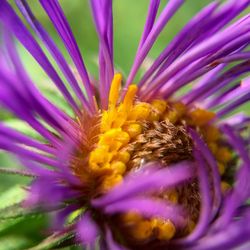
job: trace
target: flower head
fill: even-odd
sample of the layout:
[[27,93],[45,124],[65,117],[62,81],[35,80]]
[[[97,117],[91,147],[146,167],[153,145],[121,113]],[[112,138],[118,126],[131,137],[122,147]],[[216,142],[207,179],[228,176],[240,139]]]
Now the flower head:
[[[137,84],[132,83],[160,33],[184,2],[183,0],[169,0],[157,19],[160,0],[151,0],[144,29],[131,70],[126,80],[120,73],[115,73],[113,57],[113,33],[112,0],[90,0],[99,41],[99,79],[96,84],[89,75],[72,32],[58,0],[39,0],[63,42],[78,74],[74,73],[55,43],[31,11],[25,0],[16,0],[16,4],[25,19],[54,59],[68,84],[61,77],[35,38],[6,0],[1,0],[0,5],[0,17],[2,32],[0,79],[0,102],[2,106],[27,123],[39,134],[39,139],[35,139],[7,127],[4,123],[0,124],[0,147],[16,155],[28,170],[27,175],[36,176],[28,189],[28,196],[23,205],[30,209],[40,206],[46,210],[56,210],[53,227],[57,233],[70,232],[73,236],[73,241],[93,248],[97,242],[105,249],[232,249],[248,242],[250,233],[250,209],[247,201],[250,195],[249,116],[237,112],[240,106],[250,101],[249,87],[250,80],[244,76],[250,71],[250,53],[248,49],[250,34],[250,16],[246,15],[231,23],[250,4],[248,0],[231,0],[224,3],[212,2],[189,21],[144,73]],[[29,78],[23,68],[13,42],[14,36],[30,53],[53,82],[72,110],[73,115],[69,115],[46,98]]]

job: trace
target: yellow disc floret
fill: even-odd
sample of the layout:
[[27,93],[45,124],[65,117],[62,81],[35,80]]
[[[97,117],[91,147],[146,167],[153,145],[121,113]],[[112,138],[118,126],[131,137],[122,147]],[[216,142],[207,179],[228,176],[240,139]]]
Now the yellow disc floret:
[[165,221],[161,219],[153,219],[152,222],[153,225],[156,230],[156,238],[160,240],[170,240],[175,235],[176,229],[173,223],[169,220]]
[[[140,102],[135,104],[135,97],[138,89],[136,85],[130,85],[123,99],[119,104],[119,94],[121,86],[122,78],[121,74],[115,74],[111,86],[109,97],[109,105],[108,110],[104,110],[102,113],[100,128],[100,133],[98,142],[94,150],[90,153],[89,160],[89,166],[91,170],[97,173],[102,173],[105,171],[106,175],[102,179],[103,192],[106,192],[110,188],[122,181],[122,177],[126,171],[126,164],[130,158],[130,153],[123,149],[136,137],[142,133],[142,129],[141,122],[146,120],[151,121],[158,120],[160,116],[166,110],[167,104],[164,100],[154,100],[152,104]],[[119,182],[114,180],[119,179]],[[109,185],[106,184],[110,181]]]

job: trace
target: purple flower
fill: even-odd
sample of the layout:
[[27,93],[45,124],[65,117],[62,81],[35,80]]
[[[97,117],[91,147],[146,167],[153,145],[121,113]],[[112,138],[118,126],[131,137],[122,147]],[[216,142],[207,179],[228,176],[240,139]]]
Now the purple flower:
[[[93,248],[98,244],[104,249],[191,249],[195,250],[230,249],[240,246],[248,250],[250,235],[250,184],[249,123],[250,117],[238,110],[250,100],[250,79],[246,76],[250,70],[250,18],[249,14],[235,20],[250,4],[249,0],[229,0],[224,3],[212,2],[189,21],[142,75],[136,86],[133,81],[160,33],[184,2],[183,0],[170,0],[159,14],[159,0],[151,0],[145,25],[132,67],[123,87],[121,74],[115,73],[113,55],[113,21],[111,0],[91,0],[90,3],[99,40],[99,80],[94,81],[89,75],[75,39],[58,0],[39,0],[64,44],[77,72],[74,73],[56,44],[31,11],[25,0],[15,0],[18,8],[32,30],[28,29],[6,0],[0,0],[0,16],[2,40],[0,50],[0,105],[25,122],[39,134],[39,139],[32,138],[0,123],[0,148],[17,156],[29,172],[18,171],[22,174],[35,177],[28,190],[28,196],[24,203],[28,210],[40,206],[45,209],[57,210],[53,223],[53,230],[59,234],[66,232],[74,234],[74,243]],[[18,40],[34,58],[48,76],[73,111],[73,115],[69,115],[47,99],[33,83],[24,70],[14,44],[14,38]],[[61,75],[55,68],[36,39],[41,42],[56,63]]]

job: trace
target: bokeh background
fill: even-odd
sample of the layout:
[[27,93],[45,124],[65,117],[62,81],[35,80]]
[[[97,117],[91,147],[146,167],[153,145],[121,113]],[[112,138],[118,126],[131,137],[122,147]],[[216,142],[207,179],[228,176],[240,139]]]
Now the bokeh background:
[[[126,76],[132,64],[135,53],[143,28],[146,17],[149,0],[113,0],[114,20],[114,36],[115,64],[116,68]],[[98,76],[97,58],[98,54],[98,42],[88,2],[87,0],[60,0],[73,31],[83,56],[88,69],[93,77]],[[22,219],[9,221],[0,220],[0,250],[15,250],[28,249],[33,246],[42,239],[47,232],[50,218],[43,216],[34,216]],[[174,36],[193,15],[204,6],[212,1],[209,0],[188,0],[182,7],[166,27],[155,44],[149,56],[152,61],[165,47]],[[24,64],[32,79],[49,98],[67,112],[70,112],[64,102],[63,98],[59,95],[46,76],[28,53],[18,44],[19,51]],[[27,177],[20,177],[5,175],[0,175],[0,209],[4,207],[19,201],[25,194],[23,187],[30,181]],[[39,0],[28,0],[36,16],[46,28],[64,53],[65,57],[69,59],[64,47],[52,26],[48,18],[39,4]],[[0,120],[4,120],[7,124],[17,129],[34,137],[38,136],[35,132],[30,129],[27,124],[20,121],[4,110],[0,109]],[[5,153],[0,151],[0,167],[21,167],[14,157]],[[168,1],[162,0],[161,10]],[[78,249],[75,247],[66,247],[65,249]],[[14,0],[10,3],[15,5]],[[35,248],[38,249],[46,249],[44,248]],[[246,111],[249,108],[245,107]]]

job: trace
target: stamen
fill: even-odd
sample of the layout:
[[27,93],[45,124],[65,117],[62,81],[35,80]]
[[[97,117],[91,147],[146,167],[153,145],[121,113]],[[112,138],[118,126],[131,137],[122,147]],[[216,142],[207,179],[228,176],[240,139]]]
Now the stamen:
[[115,74],[113,79],[112,82],[109,95],[109,107],[110,109],[115,108],[116,105],[118,101],[119,97],[119,93],[121,85],[122,79],[122,75],[118,73],[116,74]]
[[212,112],[207,110],[199,109],[199,108],[194,110],[189,113],[190,121],[189,120],[190,125],[202,126],[207,125],[209,121],[210,121],[215,117],[215,113]]
[[136,93],[138,89],[139,88],[135,85],[130,85],[124,99],[123,105],[124,103],[124,109],[125,107],[126,111],[130,111],[131,108],[133,104]]
[[169,240],[174,237],[175,233],[176,233],[176,229],[174,225],[170,220],[164,221],[161,219],[153,219],[152,223],[156,232],[156,237],[157,239],[166,241]]

